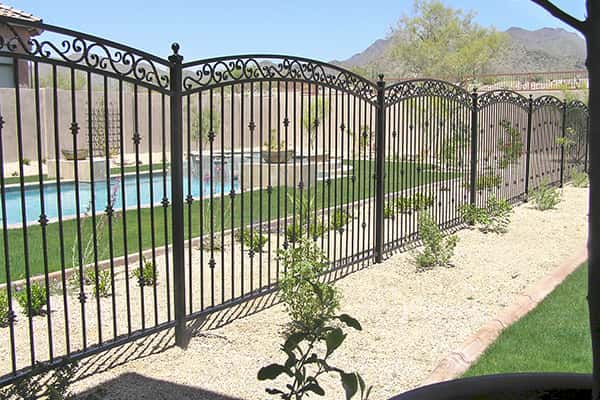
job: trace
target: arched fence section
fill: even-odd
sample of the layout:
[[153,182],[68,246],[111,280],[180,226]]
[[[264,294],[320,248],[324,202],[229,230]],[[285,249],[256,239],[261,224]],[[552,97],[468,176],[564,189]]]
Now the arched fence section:
[[[175,44],[167,60],[105,39],[49,25],[0,17],[0,56],[10,61],[8,70],[15,85],[0,90],[0,385],[8,384],[25,375],[109,349],[165,329],[175,328],[176,344],[185,345],[189,321],[275,291],[285,268],[277,253],[304,240],[315,240],[326,256],[336,278],[418,243],[418,214],[428,211],[443,230],[462,226],[459,207],[466,204],[484,205],[490,196],[519,202],[543,182],[560,186],[576,172],[587,171],[589,111],[583,103],[547,97],[532,99],[510,91],[476,93],[438,80],[414,80],[386,86],[382,76],[376,84],[335,65],[304,58],[279,55],[241,55],[186,62]],[[18,36],[22,27],[44,34],[26,42]]]

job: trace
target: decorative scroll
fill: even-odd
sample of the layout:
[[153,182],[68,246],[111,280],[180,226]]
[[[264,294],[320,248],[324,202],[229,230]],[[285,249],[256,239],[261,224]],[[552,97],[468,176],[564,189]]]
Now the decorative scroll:
[[529,105],[529,100],[525,97],[518,93],[513,91],[501,90],[496,90],[494,91],[486,92],[478,98],[478,106],[480,109],[489,106],[493,104],[502,103],[507,103],[514,104],[528,111]]
[[[26,56],[30,59],[41,59],[45,62],[68,66],[77,65],[93,70],[129,80],[142,83],[162,89],[169,89],[168,62],[164,60],[125,46],[84,34],[48,25],[5,17],[0,17],[0,26],[5,28],[1,31],[9,33],[0,34],[0,51],[5,55]],[[26,41],[17,33],[16,26],[34,28],[39,31],[55,33],[65,37],[62,41],[39,40],[33,37]]]
[[299,81],[324,85],[351,93],[371,103],[376,101],[377,89],[374,83],[351,72],[330,64],[308,59],[284,56],[270,55],[248,55],[246,56],[236,56],[205,60],[184,64],[184,68],[190,68],[183,71],[183,90],[188,92],[208,89],[212,87],[241,82],[268,80]]
[[436,80],[429,80],[422,79],[418,80],[412,80],[398,83],[390,87],[386,88],[386,98],[385,103],[387,107],[405,99],[423,96],[434,96],[446,98],[460,103],[467,107],[472,107],[472,95],[467,91],[460,87],[447,82]]
[[550,106],[554,107],[558,109],[562,109],[564,102],[557,98],[553,96],[547,95],[536,98],[533,102],[533,109],[534,111],[542,107],[549,106]]

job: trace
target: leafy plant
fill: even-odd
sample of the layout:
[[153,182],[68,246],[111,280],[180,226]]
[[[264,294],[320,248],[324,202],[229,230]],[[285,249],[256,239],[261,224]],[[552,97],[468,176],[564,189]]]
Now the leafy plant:
[[533,190],[530,196],[536,204],[536,208],[542,211],[554,208],[560,201],[560,194],[558,190],[554,187],[549,185],[547,180],[544,180],[537,189]]
[[[111,296],[112,292],[111,283],[111,278],[110,271],[106,269],[103,270],[99,270],[97,274],[94,269],[90,268],[89,271],[90,277],[93,282],[92,284],[97,288],[93,292],[94,296],[103,297],[107,297]],[[97,276],[97,286],[96,283],[96,274]]]
[[47,304],[47,295],[45,286],[42,285],[36,282],[31,282],[30,287],[31,297],[29,298],[26,288],[20,288],[16,292],[15,298],[22,309],[23,313],[28,316],[33,316],[42,315],[44,312],[44,308]]
[[298,241],[304,234],[305,232],[303,226],[298,223],[294,223],[292,224],[288,224],[285,229],[285,237],[286,241],[290,243],[294,243]]
[[277,134],[276,133],[276,129],[271,129],[270,138],[270,140],[264,143],[263,142],[263,147],[267,150],[274,152],[285,151],[287,148],[286,142],[278,140]]
[[421,193],[416,193],[413,195],[412,204],[412,209],[416,211],[421,211],[433,206],[434,202],[434,200],[433,196],[429,195],[425,195]]
[[459,207],[459,211],[464,221],[471,225],[480,225],[479,229],[483,232],[488,233],[486,232],[502,233],[506,232],[508,224],[510,223],[510,215],[512,212],[512,208],[507,200],[493,198],[489,198],[485,207],[480,208],[470,204]]
[[583,171],[574,170],[571,172],[570,179],[571,181],[573,186],[576,187],[581,188],[588,187],[589,183],[589,178],[587,173]]
[[322,236],[326,233],[326,229],[323,223],[317,220],[313,220],[309,225],[308,223],[308,232],[309,236],[313,238],[317,238]]
[[257,253],[262,251],[264,246],[269,240],[267,236],[261,234],[256,230],[246,229],[242,229],[238,235],[239,240],[244,244],[248,250]]
[[501,120],[500,125],[503,130],[503,134],[501,139],[499,139],[498,144],[502,153],[499,163],[501,168],[505,168],[512,164],[516,163],[522,155],[524,150],[524,146],[521,134],[517,128],[513,127],[511,123],[507,120]]
[[317,97],[311,104],[307,104],[303,111],[302,122],[303,127],[308,131],[310,148],[313,149],[315,145],[318,127],[322,125],[324,118],[325,110],[329,109],[329,103],[328,99]]
[[426,213],[419,215],[418,224],[418,234],[423,243],[424,249],[416,254],[415,260],[419,269],[426,269],[438,266],[449,266],[450,259],[453,255],[458,239],[457,235],[452,235],[444,238],[441,231],[431,216]]
[[333,217],[331,221],[331,225],[332,229],[339,231],[340,231],[348,224],[350,217],[347,211],[343,210],[337,210],[333,215]]
[[384,218],[388,219],[394,217],[395,211],[393,204],[394,203],[386,202],[384,205],[383,214]]
[[0,292],[0,327],[4,327],[8,325],[9,323],[9,314],[10,310],[7,293],[5,289],[1,289]]
[[323,374],[338,374],[346,394],[346,399],[350,399],[360,391],[360,398],[367,400],[372,387],[367,388],[363,379],[356,373],[348,373],[330,364],[330,359],[333,354],[343,343],[347,336],[342,326],[358,330],[363,329],[358,321],[346,314],[335,315],[339,305],[339,294],[331,283],[323,282],[320,278],[327,268],[327,260],[322,250],[309,238],[303,237],[295,247],[278,251],[278,258],[285,267],[285,274],[280,283],[281,297],[292,321],[284,343],[281,347],[287,358],[283,364],[274,363],[261,368],[258,373],[258,380],[273,380],[282,375],[289,377],[291,381],[284,389],[272,388],[266,389],[267,393],[278,396],[284,400],[300,400],[312,394],[323,396],[325,392],[318,380]]
[[156,270],[153,262],[143,257],[142,260],[142,265],[138,268],[134,269],[132,273],[137,282],[140,287],[147,286],[151,286],[155,284],[157,280],[158,273]]
[[396,201],[396,208],[398,212],[403,213],[410,213],[413,209],[413,198],[411,197],[400,196]]
[[[498,175],[492,174],[484,174],[477,177],[475,182],[475,186],[476,190],[490,190],[494,188],[499,187],[502,183],[502,177]],[[470,187],[470,185],[468,184],[465,186]]]
[[464,127],[459,131],[453,132],[449,138],[443,142],[440,147],[439,154],[440,159],[452,166],[463,166],[466,150],[470,143],[469,137]]

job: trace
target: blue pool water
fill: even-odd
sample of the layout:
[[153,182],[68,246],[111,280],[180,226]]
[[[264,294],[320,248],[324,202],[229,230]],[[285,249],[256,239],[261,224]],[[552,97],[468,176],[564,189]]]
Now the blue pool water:
[[[131,174],[124,177],[125,189],[125,196],[123,196],[121,178],[112,178],[108,189],[106,181],[98,181],[93,183],[79,183],[79,198],[80,214],[91,215],[92,195],[95,202],[95,211],[103,214],[108,204],[108,198],[112,202],[114,210],[122,210],[124,197],[126,209],[137,207],[138,202],[136,176]],[[62,215],[64,219],[76,216],[76,192],[74,182],[61,183],[59,195],[56,183],[49,183],[44,185],[44,197],[45,213],[50,222],[58,220],[58,200],[60,196]],[[158,206],[165,195],[164,189],[166,180],[166,196],[171,202],[171,184],[169,175],[165,176],[161,173],[154,173],[151,180],[149,174],[140,174],[139,182],[140,202],[141,207],[151,206],[151,192],[153,203]],[[5,197],[7,214],[6,223],[10,226],[23,223],[23,218],[20,187],[7,187]],[[41,212],[41,202],[39,185],[26,185],[24,195],[26,207],[26,224],[38,222]],[[192,178],[189,191],[195,200],[199,198],[202,189],[202,196],[211,196],[210,180]],[[213,194],[221,194],[221,182],[219,178],[213,182]],[[223,185],[223,192],[228,194],[231,189],[231,181],[225,181]],[[188,181],[186,176],[184,180],[184,198],[188,193]],[[238,184],[234,182],[234,189],[237,189]],[[0,208],[0,218],[4,217]]]

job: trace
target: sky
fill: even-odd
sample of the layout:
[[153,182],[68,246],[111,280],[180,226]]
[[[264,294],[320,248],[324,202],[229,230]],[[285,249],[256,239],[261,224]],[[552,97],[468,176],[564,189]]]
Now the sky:
[[[44,22],[106,38],[164,57],[169,56],[171,42],[179,42],[185,61],[227,55],[250,53],[274,53],[307,57],[326,61],[345,59],[363,50],[378,38],[384,38],[403,14],[411,14],[413,0],[253,0],[192,0],[145,1],[139,0],[10,0],[4,3],[43,18]],[[528,0],[442,0],[448,6],[477,12],[476,22],[503,30],[513,26],[531,29],[546,27],[560,27],[574,31]],[[581,19],[585,18],[584,0],[554,0],[555,4]]]

